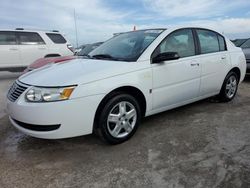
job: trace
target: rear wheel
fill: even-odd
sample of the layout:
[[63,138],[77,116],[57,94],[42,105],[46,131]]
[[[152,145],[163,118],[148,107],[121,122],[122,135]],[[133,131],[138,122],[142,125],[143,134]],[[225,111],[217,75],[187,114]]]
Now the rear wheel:
[[235,96],[237,92],[239,80],[238,75],[234,72],[230,72],[226,77],[225,79],[219,95],[219,100],[223,102],[227,102],[232,100]]
[[103,139],[109,143],[112,144],[118,144],[123,142],[129,139],[136,131],[141,119],[141,114],[140,107],[136,99],[130,95],[126,94],[120,94],[115,96],[109,100],[101,111],[100,117],[98,122],[99,132]]

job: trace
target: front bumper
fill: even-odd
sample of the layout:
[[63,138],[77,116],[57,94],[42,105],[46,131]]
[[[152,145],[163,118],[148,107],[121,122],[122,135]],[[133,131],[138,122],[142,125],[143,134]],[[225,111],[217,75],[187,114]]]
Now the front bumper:
[[[50,139],[55,139],[72,137],[90,134],[92,133],[95,114],[97,108],[103,96],[101,95],[90,96],[81,98],[72,99],[64,101],[43,103],[29,103],[24,100],[24,93],[15,102],[7,101],[7,109],[11,123],[19,130],[24,133],[30,135],[34,137]],[[53,127],[54,125],[54,129],[46,129]]]

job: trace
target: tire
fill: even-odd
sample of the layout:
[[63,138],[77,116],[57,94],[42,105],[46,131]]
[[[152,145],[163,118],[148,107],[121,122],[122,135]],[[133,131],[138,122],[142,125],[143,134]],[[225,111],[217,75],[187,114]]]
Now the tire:
[[238,88],[239,79],[237,74],[234,72],[229,72],[224,81],[219,95],[218,94],[218,99],[222,102],[228,102],[232,100],[235,96],[237,92]]
[[103,140],[110,144],[119,144],[126,141],[133,136],[137,129],[140,123],[141,117],[141,110],[139,105],[136,99],[132,96],[128,94],[118,94],[109,99],[102,109],[100,115],[98,122],[98,131],[99,135],[103,138]]

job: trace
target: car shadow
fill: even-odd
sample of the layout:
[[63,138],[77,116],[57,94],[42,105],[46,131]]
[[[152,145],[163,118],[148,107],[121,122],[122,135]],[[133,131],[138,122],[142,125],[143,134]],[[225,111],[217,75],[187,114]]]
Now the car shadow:
[[250,82],[250,74],[246,74],[245,79],[244,77],[244,82]]
[[75,148],[82,147],[84,148],[90,146],[103,146],[107,145],[106,143],[101,141],[95,134],[88,135],[61,139],[42,139],[29,136],[22,133],[19,134],[22,134],[22,139],[20,139],[17,145],[18,145],[18,149],[23,150],[21,151],[34,150],[43,150],[52,149],[56,150],[58,149],[62,150],[67,150],[71,148]]

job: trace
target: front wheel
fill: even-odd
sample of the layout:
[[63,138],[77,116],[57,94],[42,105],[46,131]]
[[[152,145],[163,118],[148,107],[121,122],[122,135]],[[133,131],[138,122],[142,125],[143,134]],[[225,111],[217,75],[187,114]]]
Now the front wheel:
[[141,119],[141,114],[140,107],[136,99],[130,95],[126,94],[119,94],[109,100],[104,107],[101,112],[98,124],[99,129],[99,133],[100,133],[104,140],[111,144],[118,144],[123,142],[129,139],[136,131]]
[[231,101],[235,96],[237,92],[239,80],[238,75],[234,72],[230,72],[226,77],[222,86],[219,96],[220,101],[225,102]]

